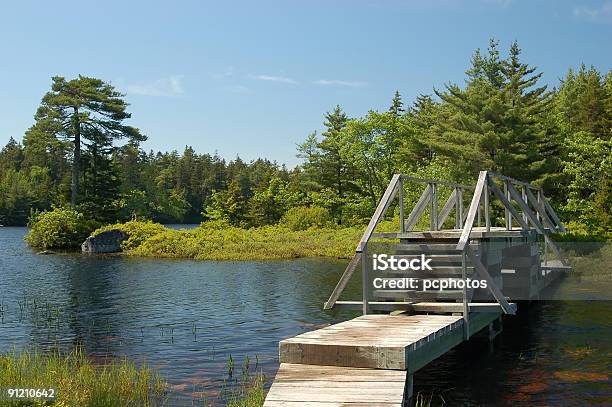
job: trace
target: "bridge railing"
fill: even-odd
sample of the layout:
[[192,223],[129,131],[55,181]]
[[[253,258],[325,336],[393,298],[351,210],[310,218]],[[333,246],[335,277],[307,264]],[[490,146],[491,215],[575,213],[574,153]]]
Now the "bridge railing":
[[[380,222],[397,197],[399,206],[399,228],[400,235],[414,229],[429,208],[429,230],[434,231],[442,230],[454,208],[455,214],[454,230],[462,230],[456,249],[463,254],[463,266],[462,279],[466,279],[467,259],[471,261],[478,272],[486,281],[490,291],[505,313],[512,313],[513,309],[493,280],[485,267],[469,244],[475,223],[480,226],[484,211],[484,232],[490,232],[492,227],[491,217],[492,205],[491,198],[495,197],[501,202],[505,215],[505,230],[513,230],[515,221],[522,230],[535,230],[544,237],[545,253],[551,248],[563,265],[567,265],[558,248],[550,237],[550,232],[562,232],[566,230],[540,188],[518,180],[489,171],[481,171],[475,186],[465,185],[415,177],[399,174],[393,176],[356,248],[353,256],[325,305],[323,309],[332,309],[361,261],[362,268],[362,289],[363,293],[362,308],[364,314],[368,314],[368,244]],[[405,186],[407,182],[427,184],[406,218],[405,214]],[[441,210],[439,206],[439,192],[441,188],[452,188]],[[463,294],[463,313],[467,323],[468,313],[467,287]],[[464,198],[472,193],[471,202],[467,211],[464,211]],[[497,183],[503,184],[503,193]],[[519,208],[514,207],[513,201]]]
[[[535,230],[543,236],[545,244],[545,257],[549,246],[563,265],[567,267],[567,262],[550,236],[552,232],[562,232],[566,230],[544,195],[542,189],[522,181],[488,171],[480,171],[475,190],[456,250],[463,253],[463,275],[465,279],[466,261],[467,257],[471,260],[480,276],[486,280],[490,291],[505,313],[513,313],[513,309],[484,266],[477,255],[468,244],[472,234],[476,213],[484,205],[485,231],[490,233],[491,227],[491,195],[495,196],[501,203],[504,209],[506,230],[513,230],[513,220],[514,218],[522,230]],[[467,323],[468,314],[464,300],[464,317]],[[504,192],[498,187],[497,182],[504,183]],[[519,206],[521,212],[514,206],[513,201]],[[517,185],[521,192],[517,191]]]
[[[453,208],[457,208],[455,226],[458,230],[466,219],[463,213],[463,201],[465,192],[473,190],[473,186],[415,177],[402,174],[395,174],[392,178],[364,232],[355,250],[354,254],[337,284],[324,306],[325,310],[333,308],[361,261],[362,268],[363,312],[368,314],[368,266],[367,261],[368,257],[367,246],[377,227],[396,198],[398,197],[400,233],[408,232],[415,227],[425,212],[429,208],[430,226],[431,230],[440,230]],[[408,182],[427,185],[407,217],[405,215],[405,185]],[[453,190],[440,211],[438,203],[440,187],[448,187]]]

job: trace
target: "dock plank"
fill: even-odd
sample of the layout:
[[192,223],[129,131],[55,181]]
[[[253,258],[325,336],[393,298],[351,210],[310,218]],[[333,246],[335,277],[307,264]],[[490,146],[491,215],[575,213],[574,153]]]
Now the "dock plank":
[[357,407],[355,406],[371,407],[376,406],[401,407],[404,399],[406,372],[390,370],[382,370],[358,368],[281,363],[278,372],[265,400],[264,407],[291,406],[314,406],[319,407],[346,406]]
[[280,342],[279,349],[281,363],[297,363],[302,364],[382,369],[407,370],[407,353],[454,330],[462,330],[463,319],[459,316],[443,315],[365,315],[354,319],[289,338]]

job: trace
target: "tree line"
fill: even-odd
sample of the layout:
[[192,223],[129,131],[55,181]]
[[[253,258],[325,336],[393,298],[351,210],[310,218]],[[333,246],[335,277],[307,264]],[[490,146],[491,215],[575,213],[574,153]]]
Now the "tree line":
[[612,172],[612,70],[603,73],[584,65],[569,70],[552,90],[541,83],[542,72],[521,60],[521,50],[515,41],[503,57],[497,41],[491,40],[487,50],[474,52],[463,86],[450,83],[428,95],[421,95],[408,107],[396,91],[388,109],[350,118],[339,105],[324,115],[324,132],[309,134],[296,150],[302,164],[291,169],[263,158],[248,162],[238,158],[228,161],[215,154],[198,154],[189,146],[182,152],[145,152],[140,145],[147,138],[137,129],[124,123],[130,116],[122,94],[100,79],[81,76],[71,80],[56,76],[36,113],[34,124],[26,131],[21,144],[11,138],[0,152],[0,225],[24,225],[32,213],[56,206],[71,205],[90,218],[102,222],[142,217],[164,222],[195,222],[219,218],[244,228],[276,223],[289,209],[300,206],[325,208],[336,223],[343,225],[358,224],[368,220],[392,175],[399,172],[468,183],[473,182],[480,170],[488,169],[542,186],[564,219],[600,232],[612,231],[610,179]]

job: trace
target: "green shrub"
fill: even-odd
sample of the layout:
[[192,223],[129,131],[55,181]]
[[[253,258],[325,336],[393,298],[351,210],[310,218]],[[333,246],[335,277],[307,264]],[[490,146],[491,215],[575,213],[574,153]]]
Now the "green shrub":
[[248,260],[285,259],[305,257],[346,257],[352,255],[355,246],[363,232],[362,228],[312,228],[302,231],[293,231],[282,225],[275,225],[246,229],[229,225],[225,222],[203,222],[197,229],[183,230],[167,229],[146,239],[140,245],[129,250],[129,254],[137,256],[172,258],[189,258],[201,260]]
[[25,239],[30,246],[38,248],[53,249],[72,248],[79,247],[89,234],[97,225],[94,221],[85,219],[83,214],[71,208],[63,207],[65,208],[56,207],[51,210],[32,214],[30,218],[29,225],[31,228]]
[[600,230],[596,230],[582,223],[571,221],[566,226],[567,232],[559,234],[553,236],[554,240],[560,242],[608,242],[612,241],[612,232],[608,232]]
[[301,207],[292,208],[282,217],[281,224],[294,231],[306,230],[312,227],[317,227],[321,228],[326,226],[329,224],[331,217],[329,211],[324,208],[314,206],[310,207]]
[[[94,235],[102,231],[112,229],[121,229],[128,237],[122,244],[123,250],[133,256],[168,258],[187,258],[201,260],[251,260],[284,259],[307,257],[345,257],[352,256],[355,246],[363,232],[363,226],[339,228],[314,225],[326,225],[321,221],[311,225],[307,230],[292,230],[283,224],[263,226],[246,229],[230,225],[225,221],[206,221],[195,229],[179,230],[165,228],[163,225],[147,221],[131,221],[102,227],[91,234]],[[380,222],[380,230],[397,228],[397,220]],[[326,219],[323,215],[320,219]]]
[[91,237],[103,231],[114,229],[118,229],[122,231],[127,235],[127,239],[122,242],[122,250],[131,250],[141,245],[146,240],[154,236],[167,230],[163,225],[149,221],[141,221],[136,220],[123,223],[119,223],[105,226],[98,229],[92,232]]

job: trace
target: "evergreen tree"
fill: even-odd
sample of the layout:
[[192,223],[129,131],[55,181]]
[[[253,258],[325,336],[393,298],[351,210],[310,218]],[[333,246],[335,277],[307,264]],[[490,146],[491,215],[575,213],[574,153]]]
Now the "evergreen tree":
[[505,60],[500,59],[497,41],[491,40],[487,55],[483,57],[478,50],[472,58],[472,65],[467,72],[467,85],[465,90],[454,84],[447,85],[445,91],[436,91],[436,93],[448,107],[448,111],[440,110],[441,115],[433,126],[431,143],[435,151],[455,159],[460,159],[457,168],[461,172],[467,171],[474,174],[483,169],[488,169],[531,181],[540,178],[543,169],[550,167],[540,160],[541,145],[545,145],[545,133],[540,125],[540,121],[551,100],[551,93],[546,91],[546,86],[535,87],[542,74],[534,74],[535,69],[519,61],[520,49],[516,42],[512,44],[509,57]]
[[612,117],[610,105],[610,98],[612,93],[610,89],[610,71],[605,79],[592,65],[588,70],[583,63],[577,71],[570,69],[561,83],[556,100],[556,109],[560,116],[561,123],[566,127],[561,129],[566,132],[586,131],[598,138],[609,138],[612,125]]
[[29,170],[34,167],[47,168],[52,185],[56,192],[54,199],[51,203],[61,205],[69,200],[70,192],[70,169],[71,165],[69,160],[70,148],[70,143],[64,140],[58,140],[54,135],[36,128],[31,128],[24,134],[24,160],[22,164],[22,169]]
[[[318,189],[328,189],[334,192],[337,198],[336,202],[342,202],[348,191],[355,189],[353,181],[354,168],[352,162],[346,160],[341,153],[344,144],[342,131],[347,124],[348,118],[340,106],[336,106],[333,111],[326,113],[324,124],[326,129],[322,134],[322,139],[315,144],[316,137],[312,134],[304,145],[300,146],[302,154],[308,154],[310,160],[305,167],[305,170],[310,172],[310,177],[317,180]],[[342,204],[337,204],[332,209],[332,215],[341,224],[341,218]]]
[[19,171],[24,158],[23,149],[21,145],[15,141],[13,137],[10,137],[8,143],[0,151],[0,175],[6,171],[10,169],[15,171]]
[[390,113],[397,117],[401,116],[404,111],[403,107],[403,103],[399,91],[396,91],[393,98],[392,103],[389,109]]
[[79,75],[77,79],[70,80],[57,76],[52,78],[52,89],[43,97],[41,105],[36,112],[34,129],[48,132],[56,137],[68,139],[72,142],[72,187],[71,200],[72,204],[76,204],[79,197],[81,172],[80,167],[82,161],[81,156],[82,146],[90,144],[105,147],[112,144],[115,139],[127,138],[133,142],[138,142],[147,139],[135,128],[121,123],[132,116],[125,111],[128,105],[123,99],[123,95],[115,90],[113,86],[98,79]]

